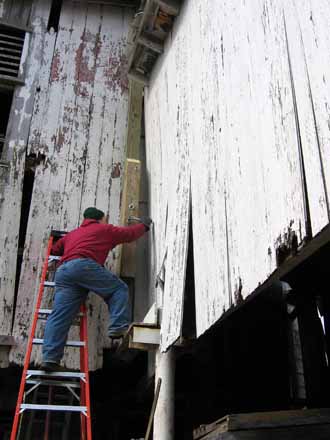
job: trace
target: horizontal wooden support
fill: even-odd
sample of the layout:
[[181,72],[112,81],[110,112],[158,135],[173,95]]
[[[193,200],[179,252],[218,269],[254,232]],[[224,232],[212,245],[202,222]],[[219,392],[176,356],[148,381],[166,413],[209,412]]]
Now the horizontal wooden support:
[[142,84],[142,85],[146,86],[149,84],[149,80],[148,76],[142,74],[133,69],[129,71],[128,76],[129,79],[137,82]]
[[16,342],[14,337],[9,335],[0,335],[0,346],[8,346],[10,347],[16,345]]
[[18,78],[14,77],[8,75],[0,74],[0,88],[4,86],[6,86],[12,88],[16,86],[22,86],[26,83],[23,80]]
[[84,3],[101,5],[118,7],[127,8],[137,8],[139,2],[136,0],[130,0],[132,1],[126,0],[110,0],[106,1],[98,0],[72,0],[73,3]]
[[163,11],[170,15],[176,16],[179,15],[180,9],[180,4],[178,1],[174,0],[154,0],[155,3],[161,7]]
[[143,33],[138,39],[139,44],[140,44],[146,47],[159,54],[162,54],[164,50],[163,45],[162,43],[155,41],[155,39],[151,37],[146,33]]
[[129,337],[128,344],[129,348],[143,350],[151,350],[156,348],[159,346],[160,338],[160,329],[157,325],[153,324],[139,323],[133,323],[130,327],[128,334],[128,339]]
[[8,22],[7,20],[1,19],[0,20],[0,26],[7,27],[5,28],[18,30],[20,31],[32,33],[33,31],[31,27],[22,26],[16,23]]

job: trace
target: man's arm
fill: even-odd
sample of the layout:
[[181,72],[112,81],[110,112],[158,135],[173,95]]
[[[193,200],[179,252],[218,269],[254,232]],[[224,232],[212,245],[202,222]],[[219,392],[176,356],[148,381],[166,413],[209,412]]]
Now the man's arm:
[[64,247],[65,237],[63,237],[57,241],[52,247],[51,252],[52,255],[62,256],[64,252]]
[[148,229],[143,223],[135,225],[126,227],[117,227],[119,226],[108,225],[114,247],[115,246],[122,243],[127,243],[132,242],[143,236]]

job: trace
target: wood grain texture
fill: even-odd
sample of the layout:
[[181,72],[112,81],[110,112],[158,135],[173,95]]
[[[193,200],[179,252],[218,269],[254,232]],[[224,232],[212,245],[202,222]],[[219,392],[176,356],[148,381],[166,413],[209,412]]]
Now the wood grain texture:
[[[79,225],[85,207],[96,205],[110,216],[110,222],[118,223],[120,206],[121,179],[127,123],[127,85],[125,75],[125,50],[128,27],[131,16],[129,11],[108,6],[92,5],[76,5],[67,0],[63,6],[59,30],[53,54],[45,54],[44,69],[41,74],[40,96],[34,109],[29,147],[31,152],[47,156],[37,169],[27,234],[26,248],[23,262],[14,329],[14,334],[20,339],[20,345],[12,353],[12,361],[19,363],[26,339],[22,330],[28,326],[33,303],[31,299],[36,288],[46,241],[51,227],[69,230]],[[90,347],[90,369],[101,368],[103,347],[106,342],[106,331],[108,323],[107,308],[104,302],[92,295],[88,304]],[[65,354],[64,364],[76,368],[78,359],[71,349]],[[36,349],[35,362],[40,362],[40,354]],[[75,339],[78,335],[73,329],[69,337]],[[31,273],[31,262],[36,271]],[[113,257],[107,265],[112,266]]]
[[[328,134],[325,111],[319,124],[315,102],[326,107],[328,98],[325,86],[321,86],[323,70],[326,79],[327,67],[307,68],[316,57],[312,42],[312,11],[317,8],[316,2],[306,1],[297,15],[297,4],[264,0],[247,3],[242,0],[234,3],[202,0],[185,4],[175,24],[172,39],[167,43],[152,75],[145,101],[147,146],[152,215],[156,216],[155,231],[154,277],[158,272],[167,248],[162,337],[162,349],[168,347],[179,334],[184,266],[180,263],[185,251],[184,231],[187,219],[186,212],[176,219],[176,210],[180,203],[187,203],[179,195],[189,191],[191,173],[192,217],[194,241],[196,316],[198,336],[211,326],[231,305],[240,303],[273,273],[278,265],[277,252],[280,247],[291,249],[305,241],[311,227],[314,236],[329,222],[328,216],[326,159],[323,155]],[[182,250],[176,254],[181,273],[178,277],[169,262],[169,250],[175,240]],[[315,16],[319,24],[317,34],[326,48],[325,26],[318,11]],[[166,216],[159,214],[164,208],[168,204],[168,225],[161,224]],[[309,26],[309,34],[303,31],[298,34],[299,26]],[[317,100],[313,98],[311,71]],[[327,4],[323,2],[324,16],[328,13]],[[171,291],[166,290],[166,280],[170,281]],[[180,169],[182,157],[187,169]],[[179,186],[173,184],[179,173]],[[309,45],[308,56],[305,48]]]
[[44,36],[46,25],[46,21],[49,12],[50,2],[37,2],[34,10],[34,14],[31,18],[31,25],[33,29],[32,37],[25,41],[24,52],[27,56],[25,72],[25,85],[16,89],[7,130],[7,140],[2,159],[9,162],[9,168],[2,170],[2,193],[0,203],[0,271],[1,282],[0,309],[0,334],[10,334],[13,314],[14,295],[18,239],[21,207],[21,195],[24,173],[26,144],[28,139],[30,122],[32,116],[35,90],[38,78],[44,42]]

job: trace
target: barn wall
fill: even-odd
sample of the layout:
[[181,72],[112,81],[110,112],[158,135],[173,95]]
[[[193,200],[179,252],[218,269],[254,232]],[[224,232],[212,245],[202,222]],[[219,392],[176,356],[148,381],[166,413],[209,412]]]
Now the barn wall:
[[[15,316],[13,335],[17,338],[18,345],[11,353],[11,361],[18,363],[22,362],[31,315],[45,248],[51,228],[69,230],[78,226],[82,219],[82,212],[87,206],[96,205],[109,214],[109,221],[117,224],[119,220],[122,165],[124,158],[127,112],[127,80],[125,74],[126,54],[126,39],[131,12],[127,10],[99,4],[78,3],[67,0],[63,4],[58,34],[46,33],[41,66],[27,145],[27,153],[40,159],[36,169],[34,186],[27,231]],[[89,303],[90,369],[100,368],[102,361],[102,349],[106,341],[105,334],[107,326],[106,307],[99,298],[91,298]],[[77,366],[78,356],[72,354],[72,350],[65,356],[65,363],[69,366]],[[44,307],[51,300],[51,291],[45,296]],[[109,261],[110,267],[116,255],[114,251]],[[41,359],[38,351],[34,358],[37,362]],[[70,338],[76,339],[78,334],[73,331]]]
[[[35,1],[29,24],[33,31],[31,34],[26,34],[21,65],[25,64],[25,85],[15,89],[10,118],[7,130],[6,143],[1,159],[8,162],[8,168],[1,168],[0,197],[0,287],[1,291],[0,300],[0,335],[10,335],[14,307],[14,294],[18,241],[21,207],[22,188],[24,175],[26,147],[28,140],[30,126],[34,104],[35,92],[38,80],[41,63],[41,57],[45,44],[45,35],[50,6],[50,1]],[[7,9],[6,1],[0,9],[4,17],[9,16],[12,9]]]
[[187,0],[154,71],[145,98],[147,159],[151,198],[150,204],[155,223],[154,250],[151,282],[155,281],[167,251],[162,332],[162,350],[166,349],[180,335],[189,213],[189,194],[191,185],[192,224],[193,230],[197,334],[202,334],[229,308],[243,300],[277,268],[276,252],[280,245],[289,245],[296,239],[301,245],[329,223],[329,127],[330,81],[327,22],[330,17],[330,6],[325,0],[292,0],[288,2],[265,0],[246,1]]

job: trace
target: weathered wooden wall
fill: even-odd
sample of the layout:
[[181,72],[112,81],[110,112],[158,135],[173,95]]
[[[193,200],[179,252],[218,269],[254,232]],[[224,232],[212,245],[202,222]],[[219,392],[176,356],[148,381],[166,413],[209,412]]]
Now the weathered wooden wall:
[[[40,157],[40,163],[37,167],[26,238],[15,316],[13,334],[18,339],[18,346],[11,351],[11,361],[18,363],[22,362],[34,299],[46,244],[51,227],[68,230],[78,226],[82,219],[82,212],[87,206],[96,205],[108,213],[110,222],[117,223],[119,218],[122,167],[124,156],[127,114],[127,80],[125,75],[126,49],[126,40],[131,11],[102,4],[75,3],[67,0],[63,4],[58,34],[45,33],[43,46],[40,51],[41,61],[38,66],[39,72],[27,147],[27,153]],[[102,351],[107,325],[106,307],[102,301],[94,297],[89,303],[90,369],[99,368],[102,362]],[[76,366],[78,358],[68,353],[65,358],[66,365]],[[77,333],[73,332],[71,338],[77,338]],[[40,361],[39,353],[34,359]],[[51,295],[45,298],[46,305]]]
[[[37,86],[42,53],[46,44],[45,35],[50,6],[50,1],[35,1],[29,24],[34,32],[26,35],[22,59],[22,65],[26,60],[25,71],[25,86],[17,87],[14,94],[12,108],[7,131],[7,140],[3,154],[2,159],[8,162],[9,168],[2,170],[1,179],[0,210],[0,287],[1,291],[0,300],[0,335],[10,335],[13,315],[15,279],[19,229],[20,221],[22,189],[24,173],[26,148],[34,104],[35,91]],[[4,17],[7,13],[6,2],[0,10]]]
[[[0,0],[0,18],[7,23],[11,24],[15,24],[21,26],[29,26],[31,23],[31,12],[32,0]],[[46,0],[45,3],[49,9],[50,2]],[[43,17],[45,20],[47,25],[48,16]],[[33,2],[36,4],[38,2]]]
[[277,268],[276,252],[280,245],[289,245],[294,235],[300,244],[320,231],[329,221],[329,130],[330,103],[329,38],[327,26],[330,18],[330,4],[325,0],[296,0],[284,1],[262,0],[246,1],[187,0],[162,56],[153,72],[145,101],[148,172],[151,188],[151,211],[155,221],[153,283],[158,273],[167,248],[162,335],[162,350],[166,349],[180,336],[188,228],[190,188],[191,195],[194,254],[197,334],[203,334],[230,306],[243,300]]

